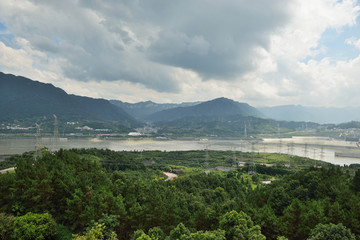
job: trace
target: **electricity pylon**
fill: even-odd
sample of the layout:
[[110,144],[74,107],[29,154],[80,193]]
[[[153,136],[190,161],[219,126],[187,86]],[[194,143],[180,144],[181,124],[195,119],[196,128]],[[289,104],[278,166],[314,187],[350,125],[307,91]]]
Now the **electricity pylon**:
[[249,175],[255,175],[256,173],[256,166],[254,161],[255,145],[258,142],[253,141],[251,142],[252,148],[251,146],[252,156],[252,160],[250,162],[248,172]]
[[42,147],[40,143],[40,135],[41,127],[40,125],[36,123],[36,136],[35,134],[36,139],[35,150],[34,159],[37,160],[42,157],[41,147],[42,149]]
[[55,151],[56,149],[59,136],[58,123],[58,119],[57,115],[53,114],[54,120],[54,125],[53,138],[52,147],[52,151]]
[[208,149],[210,145],[206,145],[205,148],[205,160],[204,165],[205,173],[208,174],[210,172],[209,167],[209,158]]

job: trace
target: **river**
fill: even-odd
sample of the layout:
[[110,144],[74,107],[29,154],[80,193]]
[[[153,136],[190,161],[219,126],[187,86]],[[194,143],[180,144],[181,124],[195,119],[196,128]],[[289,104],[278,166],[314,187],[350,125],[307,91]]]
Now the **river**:
[[[360,154],[360,150],[354,142],[336,141],[328,138],[318,137],[292,137],[294,138],[279,139],[275,138],[271,139],[265,139],[261,141],[229,140],[216,140],[212,139],[190,140],[173,140],[141,139],[128,139],[124,140],[116,139],[99,139],[95,138],[89,139],[81,139],[71,138],[67,139],[61,138],[55,141],[50,138],[42,138],[38,140],[39,144],[52,150],[75,148],[106,148],[117,151],[130,151],[135,150],[139,151],[148,150],[173,151],[194,150],[202,150],[206,149],[213,150],[226,150],[250,152],[275,152],[307,157],[340,165],[358,163],[360,164],[360,158],[335,157],[335,152],[354,152]],[[29,138],[0,138],[0,156],[6,156],[14,154],[20,154],[27,151],[35,150],[36,140]]]

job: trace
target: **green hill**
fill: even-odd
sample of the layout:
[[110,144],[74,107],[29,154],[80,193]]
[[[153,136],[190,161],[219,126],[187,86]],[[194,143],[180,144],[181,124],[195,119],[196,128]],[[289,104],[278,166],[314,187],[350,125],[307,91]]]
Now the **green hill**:
[[110,104],[111,103],[123,109],[132,116],[139,120],[143,120],[147,118],[149,116],[157,112],[178,107],[183,107],[192,106],[200,103],[198,102],[187,102],[176,104],[178,103],[157,103],[150,101],[149,101],[134,103],[123,102],[118,100],[110,100]]
[[241,103],[225,98],[218,98],[213,100],[201,103],[193,106],[183,107],[179,107],[161,111],[153,114],[148,117],[148,121],[149,120],[156,122],[165,122],[182,119],[189,118],[218,117],[219,119],[230,116],[239,116],[246,117],[250,116],[255,117],[262,117],[263,115],[256,109],[245,103]]
[[15,120],[36,118],[43,117],[52,117],[54,113],[59,116],[64,120],[71,121],[85,120],[108,121],[114,121],[122,123],[135,123],[135,119],[121,109],[113,105],[108,101],[103,99],[96,99],[67,94],[65,91],[50,84],[46,84],[23,77],[0,73],[0,121],[11,121]]

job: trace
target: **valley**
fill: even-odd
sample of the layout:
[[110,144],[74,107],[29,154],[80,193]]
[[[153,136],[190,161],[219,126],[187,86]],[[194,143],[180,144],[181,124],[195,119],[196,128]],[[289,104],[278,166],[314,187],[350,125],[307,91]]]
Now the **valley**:
[[[147,102],[128,103],[117,100],[95,99],[71,95],[54,86],[11,75],[0,74],[0,92],[3,99],[0,103],[0,166],[0,238],[15,239],[25,234],[31,235],[28,228],[21,228],[27,220],[41,236],[50,239],[180,239],[230,239],[237,236],[227,224],[228,219],[246,220],[250,228],[243,231],[247,239],[307,239],[320,224],[340,223],[336,225],[360,236],[357,219],[360,166],[359,148],[360,126],[356,116],[343,123],[331,122],[331,113],[327,114],[330,123],[306,121],[296,121],[282,116],[284,108],[278,108],[275,116],[244,103],[222,97],[207,101],[176,104]],[[46,227],[31,219],[43,219]],[[353,203],[348,207],[348,199],[342,199],[346,194]],[[95,231],[104,236],[100,238],[94,236]],[[241,224],[232,226],[237,228],[246,226]],[[291,225],[297,221],[296,229]],[[295,120],[304,119],[299,115]],[[291,110],[287,113],[296,116]]]

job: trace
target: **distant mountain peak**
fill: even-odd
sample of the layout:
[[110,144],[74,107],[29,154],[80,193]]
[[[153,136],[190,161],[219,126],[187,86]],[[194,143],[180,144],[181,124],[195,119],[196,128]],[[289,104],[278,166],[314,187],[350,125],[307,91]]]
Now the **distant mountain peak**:
[[282,106],[266,107],[262,107],[258,108],[264,115],[268,117],[276,120],[295,121],[309,121],[319,123],[337,123],[348,122],[352,120],[360,121],[360,108],[347,108],[325,107],[310,107],[299,105],[280,105]]
[[220,98],[216,98],[205,102],[225,102],[223,103],[228,102],[236,102],[233,100],[228,98],[222,97],[218,97]]
[[185,107],[180,107],[164,110],[160,112],[154,113],[153,115],[149,116],[149,120],[156,121],[170,121],[183,118],[192,117],[218,117],[239,115],[240,116],[249,116],[260,117],[263,115],[256,109],[245,103],[240,103],[230,99],[223,97],[211,100],[197,104],[197,105]]

